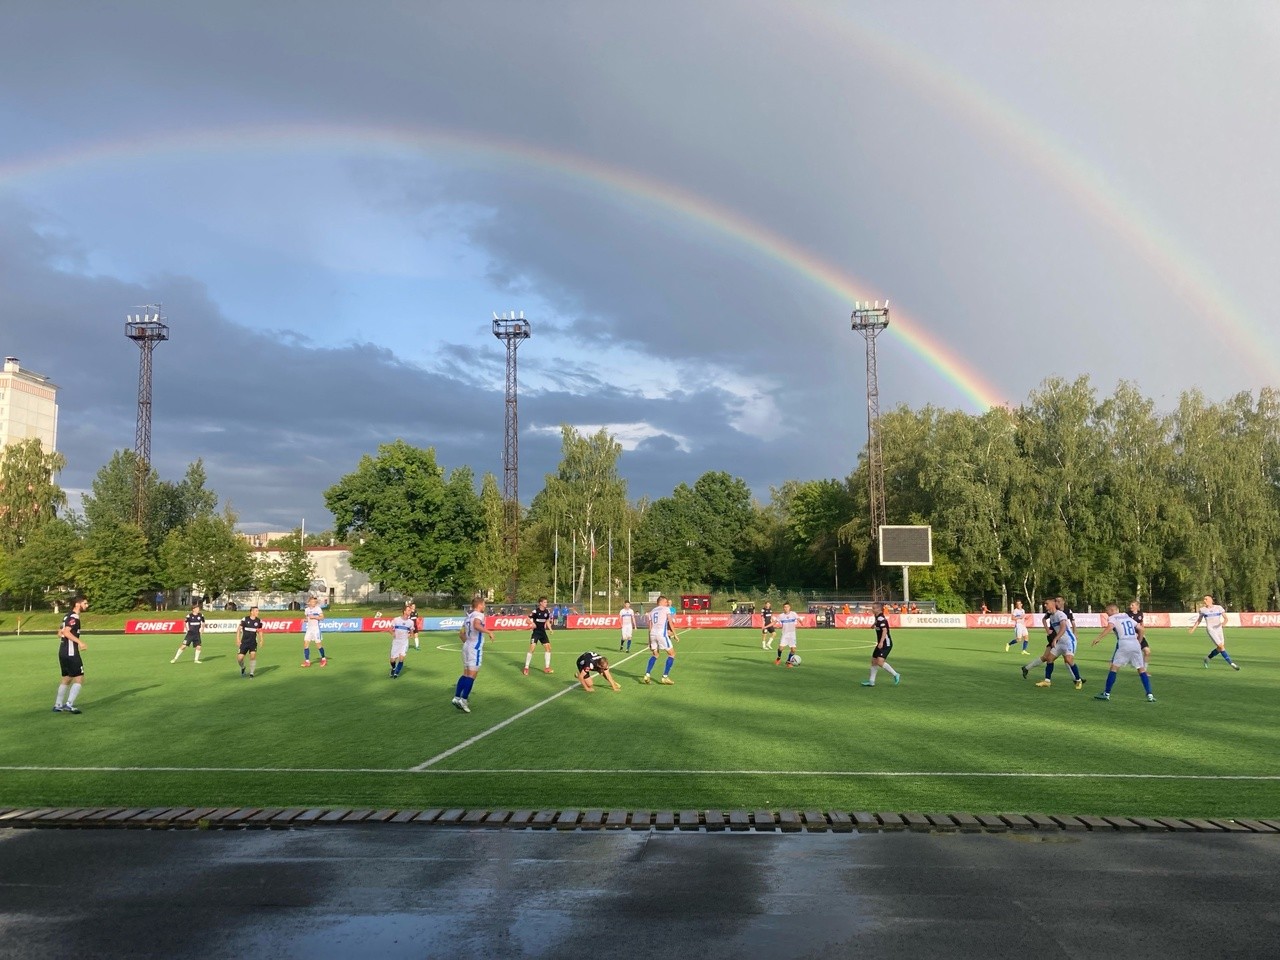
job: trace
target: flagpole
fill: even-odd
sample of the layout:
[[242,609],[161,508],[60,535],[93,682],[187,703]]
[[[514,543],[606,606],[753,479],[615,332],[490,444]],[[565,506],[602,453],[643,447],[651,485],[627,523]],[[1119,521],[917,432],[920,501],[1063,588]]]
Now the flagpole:
[[608,536],[608,577],[607,584],[608,596],[606,613],[612,613],[613,609],[612,588],[612,568],[613,552],[612,529],[610,529]]
[[629,603],[632,599],[632,570],[631,547],[631,531],[628,526],[627,537],[627,599]]
[[553,563],[553,605],[558,605],[558,558],[559,554],[558,539],[558,527],[555,532]]
[[577,570],[576,565],[576,532],[575,530],[572,541],[571,573],[570,592],[570,604],[572,605],[576,599]]
[[590,531],[591,544],[589,564],[589,586],[588,613],[594,613],[594,567],[595,551],[594,530]]

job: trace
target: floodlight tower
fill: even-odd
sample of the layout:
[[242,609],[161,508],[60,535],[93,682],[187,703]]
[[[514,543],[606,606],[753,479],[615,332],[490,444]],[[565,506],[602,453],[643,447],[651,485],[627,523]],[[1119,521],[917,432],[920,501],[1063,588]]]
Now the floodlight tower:
[[[870,535],[873,547],[877,542],[880,527],[886,523],[886,504],[883,453],[881,440],[876,342],[877,336],[888,327],[890,319],[888,300],[882,306],[880,302],[856,302],[851,317],[851,328],[862,336],[866,343],[868,463],[870,515]],[[874,590],[877,600],[880,592],[878,578]]]
[[511,572],[507,586],[507,602],[517,601],[519,532],[520,510],[518,492],[519,449],[518,440],[518,408],[517,351],[520,344],[531,336],[531,328],[522,311],[513,313],[493,314],[492,334],[506,344],[505,417],[503,466],[503,493],[505,509],[505,539],[511,562]]
[[125,334],[140,347],[140,362],[138,384],[138,401],[135,440],[135,461],[134,518],[140,527],[146,522],[146,481],[150,468],[152,409],[152,354],[156,344],[169,339],[169,328],[164,322],[160,304],[150,304],[136,308],[143,313],[126,316]]

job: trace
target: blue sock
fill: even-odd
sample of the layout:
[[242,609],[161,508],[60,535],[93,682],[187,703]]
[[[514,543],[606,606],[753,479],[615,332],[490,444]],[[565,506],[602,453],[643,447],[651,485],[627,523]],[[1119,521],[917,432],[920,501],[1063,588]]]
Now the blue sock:
[[455,698],[463,698],[466,687],[466,682],[468,678],[464,675],[459,677],[455,689]]
[[398,676],[402,672],[404,661],[399,661],[395,664],[394,671]]
[[1224,649],[1220,652],[1222,657],[1228,664],[1232,664],[1232,661],[1228,653]]
[[[1109,694],[1111,691],[1117,676],[1115,670],[1108,673],[1105,690]],[[1144,683],[1145,681],[1145,673],[1144,676]]]
[[1028,648],[1028,641],[1023,639],[1022,644],[1022,650],[1026,651]]
[[651,674],[655,665],[657,661],[656,655],[649,658],[647,669],[646,667],[646,675]]
[[626,652],[630,652],[631,646],[631,642],[629,639],[626,644]]
[[1045,679],[1050,681],[1054,670],[1055,663],[1051,661],[1046,664],[1045,669]]
[[475,679],[476,678],[464,676],[463,679],[463,689],[464,691],[462,695],[463,699],[468,699],[474,687]]
[[1219,650],[1215,647],[1210,651],[1208,655],[1208,659],[1212,659],[1214,657],[1219,655]]
[[1081,678],[1078,667],[1075,663],[1071,663],[1069,666],[1075,680],[1080,680]]
[[310,647],[304,647],[304,661],[309,663],[310,659]]
[[323,646],[320,646],[318,649],[319,654],[321,659],[325,659],[326,657]]
[[1152,692],[1149,676],[1146,672],[1140,673],[1140,678],[1143,684],[1146,693],[1150,695]]
[[671,670],[674,664],[675,660],[673,657],[668,657],[666,660],[664,669],[663,676],[667,676]]

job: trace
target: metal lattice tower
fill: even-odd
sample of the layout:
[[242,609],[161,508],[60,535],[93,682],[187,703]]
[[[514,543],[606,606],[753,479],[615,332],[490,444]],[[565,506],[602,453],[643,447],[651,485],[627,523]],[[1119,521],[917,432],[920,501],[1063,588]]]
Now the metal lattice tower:
[[494,314],[492,334],[506,344],[505,415],[503,466],[503,493],[505,508],[505,526],[504,537],[511,562],[511,572],[507,587],[507,602],[516,602],[518,589],[518,557],[520,510],[518,488],[519,450],[517,354],[518,346],[531,336],[531,326],[521,313]]
[[[870,534],[873,551],[877,545],[879,528],[886,523],[886,502],[883,452],[880,427],[879,394],[876,345],[876,338],[889,324],[889,308],[887,299],[882,306],[878,300],[873,303],[856,303],[851,318],[851,328],[865,339],[866,347],[868,463],[870,518]],[[880,597],[880,583],[876,577],[874,591],[876,598]]]
[[137,420],[135,438],[135,458],[134,519],[140,526],[144,525],[147,513],[146,494],[146,481],[150,468],[152,411],[152,354],[156,344],[169,339],[169,327],[164,323],[160,304],[138,307],[143,313],[126,317],[125,332],[127,337],[137,343],[140,349]]

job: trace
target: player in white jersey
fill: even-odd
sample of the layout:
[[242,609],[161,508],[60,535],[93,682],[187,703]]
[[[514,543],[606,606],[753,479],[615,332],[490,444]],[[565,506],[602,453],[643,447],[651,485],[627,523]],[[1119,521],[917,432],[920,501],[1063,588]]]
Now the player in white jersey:
[[1189,633],[1194,632],[1199,623],[1204,622],[1208,634],[1215,646],[1204,659],[1204,667],[1209,668],[1211,658],[1219,656],[1235,670],[1241,669],[1231,658],[1225,648],[1224,626],[1226,618],[1226,612],[1222,606],[1215,603],[1213,596],[1205,595],[1196,620],[1189,629]]
[[485,610],[485,601],[481,598],[477,598],[473,601],[471,611],[467,614],[459,634],[463,642],[462,652],[463,670],[455,689],[455,695],[451,702],[460,710],[466,713],[470,712],[469,697],[479,670],[482,664],[483,646],[486,631]]
[[789,669],[794,666],[792,660],[796,653],[796,631],[799,619],[799,615],[791,607],[789,603],[784,602],[781,614],[776,617],[775,621],[781,629],[781,634],[778,643],[778,655],[775,661],[775,665],[780,665],[783,661],[783,652],[786,648],[786,665]]
[[1114,634],[1117,641],[1104,691],[1094,698],[1100,700],[1108,701],[1118,672],[1121,667],[1132,666],[1138,670],[1148,702],[1155,702],[1146,665],[1147,648],[1144,627],[1126,613],[1119,613],[1117,604],[1110,604],[1106,609],[1106,626],[1091,645],[1095,646],[1107,635]]
[[402,672],[405,659],[411,638],[416,634],[416,623],[411,603],[406,603],[400,616],[393,618],[391,627],[392,639],[390,650],[390,678],[397,678]]
[[310,645],[314,643],[319,654],[319,665],[323,667],[327,666],[327,658],[324,650],[321,627],[321,623],[325,616],[316,596],[312,595],[308,597],[307,604],[303,611],[304,627],[303,650],[303,657],[302,668],[311,666],[310,651]]
[[630,601],[626,601],[619,612],[620,630],[620,642],[619,651],[625,650],[629,653],[635,624],[635,614]]
[[1013,639],[1006,644],[1006,652],[1021,641],[1022,646],[1021,651],[1023,655],[1029,656],[1028,645],[1029,632],[1028,623],[1028,615],[1021,600],[1015,600],[1011,614],[1014,630]]
[[651,683],[651,674],[661,651],[666,653],[666,661],[660,683],[670,685],[674,683],[670,678],[669,674],[675,662],[676,652],[674,644],[680,639],[670,627],[671,612],[668,599],[663,594],[649,613],[649,646],[651,654],[642,682],[646,684]]
[[[1059,609],[1057,601],[1049,598],[1045,601],[1046,619],[1046,628],[1049,632],[1050,644],[1039,660],[1045,665],[1044,679],[1036,683],[1037,687],[1050,687],[1055,663],[1058,658],[1062,657],[1072,672],[1075,689],[1080,690],[1086,682],[1081,676],[1075,662],[1076,637],[1071,627],[1071,622],[1063,611]],[[1033,664],[1025,664],[1021,669],[1023,679],[1027,678]]]

